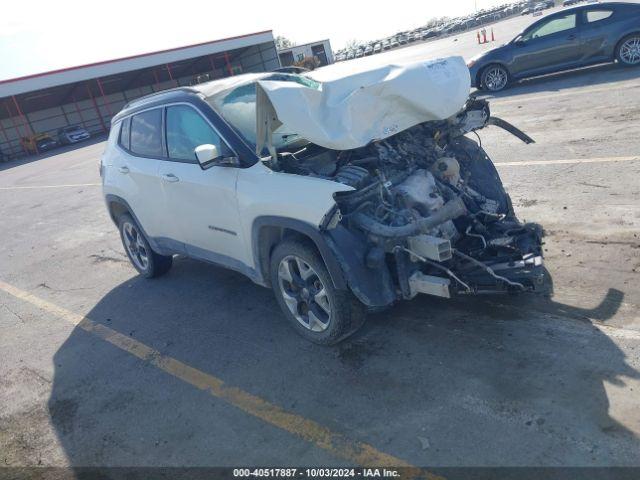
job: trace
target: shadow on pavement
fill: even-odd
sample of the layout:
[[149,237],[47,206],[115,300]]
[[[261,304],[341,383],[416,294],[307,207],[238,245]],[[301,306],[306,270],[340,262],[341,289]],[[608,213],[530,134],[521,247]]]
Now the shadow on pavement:
[[[607,335],[578,322],[538,318],[527,308],[515,308],[523,297],[509,298],[512,308],[499,308],[485,299],[469,298],[450,301],[424,297],[405,303],[372,317],[359,334],[332,349],[305,342],[285,323],[270,292],[235,273],[179,257],[168,275],[154,281],[136,277],[108,292],[87,317],[177,359],[277,405],[417,465],[619,465],[640,463],[640,443],[634,433],[612,416],[605,382],[624,386],[624,377],[639,378],[639,374],[625,362],[625,353]],[[55,373],[49,405],[51,420],[72,466],[196,466],[343,464],[307,442],[280,431],[151,366],[77,327],[54,357]],[[541,299],[544,309],[561,317],[571,312],[605,320],[613,315],[622,299],[622,293],[610,290],[604,306],[589,312]]]
[[541,76],[516,82],[503,91],[490,94],[483,91],[478,91],[479,96],[489,99],[507,99],[521,95],[537,93],[548,93],[571,88],[590,86],[594,86],[633,79],[640,77],[640,69],[622,67],[617,64],[609,63]]

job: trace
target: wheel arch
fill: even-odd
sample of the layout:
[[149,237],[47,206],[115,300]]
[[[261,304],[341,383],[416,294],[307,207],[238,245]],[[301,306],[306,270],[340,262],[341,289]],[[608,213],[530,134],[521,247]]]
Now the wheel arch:
[[118,220],[121,215],[125,213],[128,213],[135,217],[130,207],[126,201],[120,197],[110,194],[105,195],[105,199],[110,217],[114,224],[118,225]]
[[368,267],[365,260],[368,247],[366,240],[363,235],[349,230],[341,225],[325,232],[308,223],[290,218],[268,216],[256,218],[252,230],[252,245],[255,268],[264,285],[270,286],[270,267],[271,255],[275,246],[285,238],[298,238],[310,243],[319,253],[325,263],[335,288],[339,290],[350,290],[365,305],[370,308],[379,308],[391,305],[397,299],[390,271],[386,262],[374,268]]
[[344,290],[348,289],[340,264],[329,247],[326,240],[317,227],[303,221],[285,217],[271,216],[263,216],[255,219],[252,228],[252,246],[255,268],[265,285],[270,286],[270,261],[274,247],[283,240],[290,238],[294,238],[309,244],[318,251],[326,266],[334,286],[337,290]]
[[110,217],[116,226],[119,228],[119,219],[122,214],[130,214],[144,235],[150,246],[156,253],[163,254],[168,254],[169,252],[161,247],[156,240],[148,235],[140,221],[133,210],[125,199],[116,195],[110,194],[105,195],[105,200]]

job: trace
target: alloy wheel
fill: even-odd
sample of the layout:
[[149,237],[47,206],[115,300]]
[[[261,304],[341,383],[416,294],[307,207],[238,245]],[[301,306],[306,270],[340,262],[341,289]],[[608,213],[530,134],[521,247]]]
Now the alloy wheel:
[[315,332],[322,332],[328,328],[331,318],[331,308],[327,291],[316,271],[305,261],[296,255],[288,255],[281,260],[278,269],[278,275],[279,287],[285,303],[292,314],[303,327]]
[[497,91],[503,89],[506,85],[508,80],[508,76],[506,71],[503,67],[495,66],[489,68],[484,75],[484,85],[488,90],[493,91]]
[[141,270],[147,270],[149,263],[149,253],[142,236],[137,227],[129,222],[123,224],[123,236],[125,247],[135,265]]
[[640,63],[640,37],[631,37],[626,40],[620,47],[620,53],[619,51],[620,58],[623,62],[629,65],[635,65]]

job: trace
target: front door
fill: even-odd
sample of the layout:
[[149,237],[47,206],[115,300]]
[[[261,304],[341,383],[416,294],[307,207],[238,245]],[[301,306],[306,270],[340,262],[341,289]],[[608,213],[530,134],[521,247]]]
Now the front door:
[[215,144],[222,156],[234,154],[216,131],[197,109],[189,105],[167,106],[165,114],[166,136],[168,160],[161,162],[159,174],[164,194],[167,219],[172,225],[172,238],[185,244],[187,253],[191,256],[205,259],[239,269],[248,261],[243,240],[239,235],[241,231],[236,196],[236,184],[238,169],[232,167],[214,166],[204,169],[198,163],[194,153],[197,146],[205,144]]
[[580,34],[578,26],[576,13],[569,13],[562,15],[556,15],[535,24],[523,33],[522,37],[515,43],[512,73],[517,76],[522,76],[553,71],[578,62],[582,55],[580,44]]

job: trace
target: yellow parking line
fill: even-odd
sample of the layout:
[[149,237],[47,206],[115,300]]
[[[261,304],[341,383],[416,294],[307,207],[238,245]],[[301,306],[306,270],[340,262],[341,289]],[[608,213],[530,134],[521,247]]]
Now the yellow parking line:
[[108,342],[118,348],[142,360],[189,384],[207,392],[214,397],[221,399],[241,410],[270,424],[297,436],[338,457],[360,466],[374,466],[411,467],[410,478],[442,479],[442,477],[415,468],[405,461],[377,450],[372,446],[365,443],[353,440],[340,433],[335,432],[314,421],[287,411],[259,397],[232,386],[228,386],[220,379],[164,354],[130,337],[89,319],[4,282],[0,281],[1,290],[46,312],[54,315]]
[[620,157],[602,157],[598,158],[576,159],[545,160],[533,161],[509,162],[497,162],[493,164],[499,167],[500,166],[518,166],[541,165],[570,164],[593,163],[619,162],[634,161],[640,161],[640,156],[624,156]]
[[50,185],[28,186],[12,186],[0,187],[0,190],[7,190],[28,189],[40,189],[55,188],[74,187],[97,186],[101,186],[101,183],[86,183],[84,184],[72,184]]

